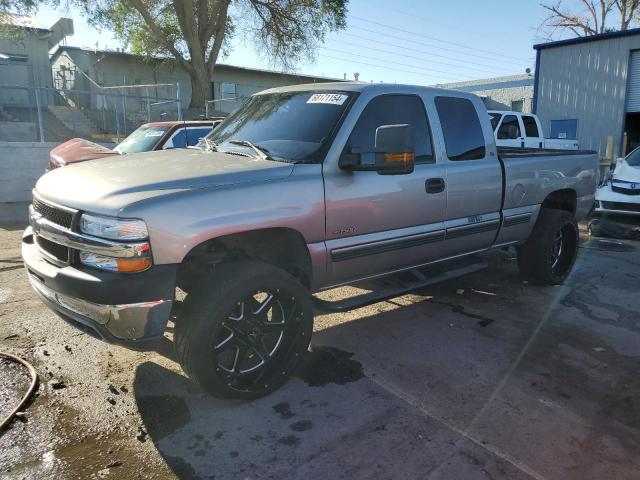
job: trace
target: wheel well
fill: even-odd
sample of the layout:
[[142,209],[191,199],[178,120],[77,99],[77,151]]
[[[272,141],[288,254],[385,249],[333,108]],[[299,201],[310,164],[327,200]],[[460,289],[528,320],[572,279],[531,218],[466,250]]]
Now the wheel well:
[[300,233],[292,229],[284,228],[271,228],[232,234],[208,240],[194,247],[183,260],[178,270],[178,286],[188,285],[190,279],[199,274],[206,267],[231,258],[255,258],[279,267],[298,278],[303,285],[310,287],[312,278],[312,272],[310,255],[304,239]]
[[551,193],[545,198],[542,204],[542,208],[547,208],[565,210],[575,214],[577,203],[577,195],[574,189],[563,189],[562,190],[558,190]]

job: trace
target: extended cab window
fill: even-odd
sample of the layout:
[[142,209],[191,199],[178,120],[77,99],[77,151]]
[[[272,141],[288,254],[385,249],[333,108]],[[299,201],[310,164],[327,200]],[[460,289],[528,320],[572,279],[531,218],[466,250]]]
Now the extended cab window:
[[498,139],[512,139],[519,138],[521,135],[518,119],[515,115],[506,115],[498,131],[497,136]]
[[426,163],[434,161],[428,122],[423,103],[419,97],[411,95],[384,95],[372,99],[365,108],[357,122],[350,136],[345,149],[345,153],[360,153],[362,164],[375,164],[375,139],[376,129],[383,125],[392,125],[407,124],[414,127],[415,163]]
[[481,159],[485,157],[486,150],[484,137],[476,109],[470,100],[457,97],[445,97],[441,96],[434,98],[443,133],[448,159],[456,161]]
[[533,116],[525,115],[527,116],[522,116],[522,120],[524,125],[525,131],[527,137],[540,137],[539,133],[536,120]]

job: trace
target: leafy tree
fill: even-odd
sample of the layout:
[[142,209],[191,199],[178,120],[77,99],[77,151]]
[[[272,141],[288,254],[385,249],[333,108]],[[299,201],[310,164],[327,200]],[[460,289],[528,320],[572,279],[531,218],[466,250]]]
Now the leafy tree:
[[346,25],[347,0],[73,0],[83,8],[94,25],[113,30],[117,38],[130,47],[131,51],[138,54],[173,57],[190,75],[192,88],[191,107],[202,107],[205,101],[211,98],[210,80],[219,56],[228,52],[232,36],[239,32],[253,41],[259,51],[286,68],[290,68],[303,58],[313,57],[315,49],[323,40],[328,31],[343,29]]
[[626,30],[639,20],[640,14],[640,0],[581,0],[577,2],[579,8],[574,10],[564,8],[561,0],[551,5],[540,4],[549,13],[543,22],[542,27],[550,31],[550,36],[557,31],[568,30],[578,36],[586,36],[599,34],[611,31]]

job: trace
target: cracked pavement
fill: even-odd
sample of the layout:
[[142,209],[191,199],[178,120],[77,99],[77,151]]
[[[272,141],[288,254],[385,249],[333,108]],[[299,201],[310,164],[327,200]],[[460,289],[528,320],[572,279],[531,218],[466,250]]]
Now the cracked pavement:
[[[300,478],[541,479],[635,479],[640,468],[640,301],[640,243],[584,240],[574,272],[564,287],[538,287],[521,282],[512,252],[491,252],[488,270],[343,314],[317,315],[311,353],[295,377],[274,394],[254,402],[223,401],[209,397],[189,382],[169,354],[135,352],[104,344],[71,328],[44,307],[31,291],[19,260],[20,226],[0,226],[0,349],[22,356],[33,363],[41,378],[37,396],[26,410],[26,415],[0,436],[0,478],[25,479],[125,478],[236,479]],[[2,389],[22,387],[14,369],[0,368]],[[323,294],[332,297],[353,293],[354,286]],[[6,411],[8,397],[0,396],[0,413]]]

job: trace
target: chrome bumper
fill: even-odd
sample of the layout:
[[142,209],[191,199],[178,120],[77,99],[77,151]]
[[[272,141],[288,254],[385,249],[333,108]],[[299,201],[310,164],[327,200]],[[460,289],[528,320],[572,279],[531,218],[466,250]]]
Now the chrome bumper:
[[29,279],[34,290],[49,307],[63,315],[84,325],[96,331],[103,339],[114,343],[135,341],[148,335],[148,325],[164,324],[169,317],[172,305],[172,300],[166,300],[118,305],[102,305],[71,297],[58,293],[44,285],[35,275],[29,273]]

